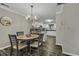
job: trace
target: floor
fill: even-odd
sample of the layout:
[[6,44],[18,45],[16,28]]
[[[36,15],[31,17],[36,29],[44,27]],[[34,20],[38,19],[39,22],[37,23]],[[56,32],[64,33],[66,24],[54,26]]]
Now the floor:
[[[67,55],[62,53],[62,51],[61,46],[57,45],[56,46],[55,51],[50,54],[49,56],[69,56]],[[3,50],[0,50],[0,56],[10,56],[10,48],[7,48]],[[42,50],[40,47],[40,56],[47,56],[46,47],[45,46],[46,44],[44,42]],[[28,56],[26,52],[25,54],[25,50],[22,54],[24,54],[21,56]],[[32,56],[37,56],[37,54],[35,54],[34,50]],[[17,56],[15,54],[15,49],[13,55],[13,56]]]

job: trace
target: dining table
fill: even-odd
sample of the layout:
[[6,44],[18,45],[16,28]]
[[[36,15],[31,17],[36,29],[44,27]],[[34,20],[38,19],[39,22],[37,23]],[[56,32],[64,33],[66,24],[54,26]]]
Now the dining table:
[[32,40],[39,38],[39,35],[35,34],[31,34],[27,35],[23,35],[17,36],[17,39],[20,40],[24,40],[26,43],[28,47],[28,55],[31,55],[31,50],[30,45]]

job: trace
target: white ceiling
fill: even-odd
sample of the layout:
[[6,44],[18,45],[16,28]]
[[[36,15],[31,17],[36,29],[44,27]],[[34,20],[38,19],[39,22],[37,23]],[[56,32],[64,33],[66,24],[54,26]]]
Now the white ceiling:
[[33,5],[34,6],[33,11],[33,15],[39,17],[37,18],[41,20],[38,21],[44,22],[45,19],[55,19],[56,11],[56,3],[33,3],[35,4],[31,3],[6,3],[9,7],[11,9],[15,11],[20,13],[22,15],[26,16],[30,15],[31,9],[30,5]]

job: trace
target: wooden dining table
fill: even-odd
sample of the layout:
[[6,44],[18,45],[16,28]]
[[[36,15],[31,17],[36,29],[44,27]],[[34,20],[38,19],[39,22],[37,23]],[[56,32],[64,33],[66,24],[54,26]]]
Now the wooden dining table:
[[17,36],[18,41],[19,40],[23,40],[27,42],[26,43],[28,46],[28,53],[31,54],[30,44],[32,44],[30,42],[35,39],[40,37],[38,36],[40,35],[35,34],[31,34],[29,35],[23,35]]
[[32,40],[39,37],[39,35],[35,34],[31,34],[29,35],[23,35],[17,36],[17,39],[20,40]]

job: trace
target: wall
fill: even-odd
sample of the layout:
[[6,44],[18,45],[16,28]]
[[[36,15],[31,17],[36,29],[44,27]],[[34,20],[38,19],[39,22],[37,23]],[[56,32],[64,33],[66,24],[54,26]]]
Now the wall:
[[27,34],[29,33],[30,26],[31,28],[31,23],[28,22],[28,20],[27,22],[23,16],[10,12],[1,8],[0,9],[0,17],[5,16],[9,16],[12,20],[12,25],[10,26],[2,26],[2,24],[0,24],[0,48],[5,47],[9,45],[10,45],[9,38],[8,39],[8,34],[16,34],[17,31],[24,31],[26,35]]
[[56,44],[58,45],[62,45],[63,44],[62,40],[64,36],[63,37],[64,33],[64,29],[63,31],[64,27],[64,20],[62,19],[63,9],[64,5],[63,4],[58,6],[57,6],[56,19]]
[[56,14],[56,44],[58,45],[62,45],[63,42],[62,42],[64,30],[63,31],[64,27],[62,16],[62,13],[58,13],[60,14]]
[[[62,15],[60,16],[60,19],[57,19],[62,21],[57,22],[61,24],[63,24],[59,26],[57,25],[57,27],[59,27],[58,29],[59,29],[57,33],[58,35],[57,36],[59,36],[60,38],[57,38],[57,40],[61,40],[62,41],[63,50],[66,53],[70,54],[70,55],[79,55],[79,4],[66,4],[64,6],[63,12]],[[62,19],[62,20],[61,19]],[[61,23],[62,22],[62,23]],[[63,25],[63,26],[62,26]]]

